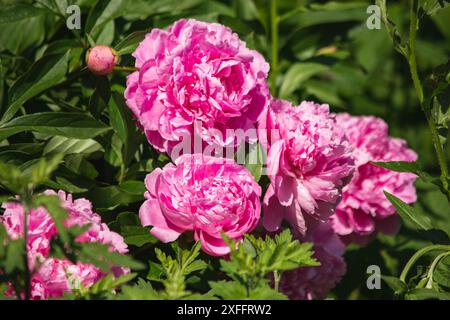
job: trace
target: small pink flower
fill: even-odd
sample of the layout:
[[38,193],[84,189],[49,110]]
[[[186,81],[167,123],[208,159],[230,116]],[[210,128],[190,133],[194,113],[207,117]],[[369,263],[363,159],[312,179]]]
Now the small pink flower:
[[270,98],[266,82],[269,66],[258,52],[251,50],[228,28],[220,24],[181,19],[173,24],[167,31],[155,28],[147,35],[133,54],[136,59],[135,66],[140,69],[128,76],[125,96],[127,104],[134,113],[144,130],[148,140],[158,151],[171,153],[172,148],[187,137],[192,142],[197,136],[204,144],[218,146],[237,146],[241,141],[239,137],[227,135],[227,129],[241,129],[245,131],[256,128],[256,123]]
[[337,114],[337,122],[345,131],[353,147],[357,170],[352,180],[343,190],[343,198],[332,217],[333,226],[336,232],[347,241],[354,241],[360,243],[366,242],[379,231],[390,234],[395,233],[399,226],[397,217],[393,206],[384,195],[383,190],[393,194],[407,203],[413,203],[416,199],[414,184],[416,176],[410,173],[398,173],[373,165],[369,161],[379,161],[383,162],[396,161],[413,161],[417,160],[417,154],[412,150],[408,148],[406,142],[401,139],[389,137],[387,124],[381,119],[370,116],[351,116],[347,114]]
[[303,241],[308,241],[313,243],[314,257],[320,262],[321,266],[307,267],[302,267],[282,273],[280,284],[280,291],[287,295],[292,300],[304,300],[321,299],[325,298],[331,289],[334,288],[346,271],[346,265],[342,256],[345,251],[345,246],[328,223],[321,223],[313,228],[308,230],[306,236]]
[[260,217],[260,201],[261,189],[247,169],[238,165],[232,160],[221,158],[207,157],[197,154],[195,155],[183,155],[176,160],[175,165],[169,163],[162,169],[156,169],[145,178],[147,190],[145,194],[146,200],[140,209],[140,221],[145,226],[153,226],[150,232],[162,241],[169,242],[176,240],[181,233],[190,230],[194,231],[194,240],[201,240],[203,251],[216,256],[225,255],[231,252],[221,236],[222,232],[232,239],[240,239],[255,227]]
[[118,60],[118,55],[116,51],[110,47],[102,45],[100,45],[89,49],[86,56],[86,63],[89,70],[93,73],[97,75],[106,75],[112,72],[113,68],[117,64]]
[[[30,211],[28,218],[28,236],[27,240],[29,267],[34,272],[31,283],[31,298],[36,299],[44,299],[60,297],[65,293],[77,288],[90,286],[106,274],[93,265],[81,263],[75,264],[67,260],[60,260],[49,257],[51,239],[57,235],[57,230],[54,221],[44,208],[41,207]],[[44,194],[51,195],[58,195],[61,200],[61,205],[68,211],[68,217],[65,222],[67,226],[77,225],[81,226],[89,224],[90,228],[76,240],[80,242],[98,242],[109,245],[112,250],[121,253],[128,252],[127,246],[120,235],[109,230],[108,226],[101,222],[100,216],[92,211],[91,202],[85,199],[72,200],[72,195],[61,191],[57,193],[48,189]],[[6,210],[0,217],[0,221],[4,226],[10,238],[17,239],[23,236],[23,226],[24,218],[23,206],[18,203],[4,203],[2,207]],[[117,276],[130,272],[126,269],[112,266],[112,272]],[[14,295],[13,290],[9,290],[8,294]]]
[[290,103],[280,100],[274,100],[259,123],[259,136],[261,143],[268,149],[268,173],[271,183],[264,197],[264,214],[263,219],[264,227],[269,231],[277,231],[283,219],[287,220],[294,226],[294,231],[300,234],[305,234],[308,225],[327,220],[340,200],[342,187],[350,180],[354,170],[354,162],[351,155],[351,147],[345,136],[344,131],[337,126],[334,116],[330,114],[328,105],[321,105],[310,102],[303,102],[297,107],[293,107]]

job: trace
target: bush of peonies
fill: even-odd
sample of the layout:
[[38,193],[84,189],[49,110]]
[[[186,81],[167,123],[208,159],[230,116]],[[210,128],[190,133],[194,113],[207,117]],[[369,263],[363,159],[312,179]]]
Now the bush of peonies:
[[[56,259],[49,256],[51,239],[57,236],[57,230],[54,222],[44,207],[31,210],[28,216],[28,228],[27,239],[28,263],[30,270],[34,273],[31,282],[31,299],[45,299],[62,297],[64,293],[83,287],[89,287],[106,275],[100,269],[92,265],[79,262],[75,264],[67,260]],[[65,222],[66,226],[80,226],[89,225],[89,229],[76,240],[80,242],[97,242],[110,245],[111,250],[121,253],[129,252],[127,246],[120,235],[110,230],[106,224],[102,223],[99,215],[92,211],[92,206],[90,201],[86,199],[73,199],[71,194],[67,194],[63,191],[56,192],[48,189],[44,194],[51,195],[58,195],[61,200],[61,206],[68,211],[68,217]],[[11,239],[23,238],[24,233],[24,211],[22,203],[8,202],[3,204],[4,212],[0,219]],[[128,269],[112,266],[111,271],[117,276],[128,273]],[[9,288],[9,294],[14,295],[13,288]]]
[[[260,224],[269,232],[279,231],[286,219],[299,241],[313,242],[315,256],[322,265],[284,272],[279,288],[292,299],[324,299],[346,271],[344,255],[346,241],[367,242],[377,231],[393,232],[397,230],[395,209],[383,195],[385,189],[408,203],[415,202],[414,175],[407,173],[396,173],[372,165],[370,161],[414,161],[418,157],[402,140],[389,137],[386,122],[374,117],[353,117],[347,114],[332,114],[327,106],[306,100],[297,106],[271,97],[266,83],[269,67],[261,54],[248,48],[230,29],[219,24],[181,19],[166,30],[152,29],[133,53],[137,70],[128,76],[125,100],[150,143],[157,151],[170,153],[184,139],[200,138],[202,146],[237,147],[247,140],[225,134],[231,130],[257,129],[257,138],[267,153],[267,172],[270,182],[262,198],[262,188],[247,169],[233,160],[189,152],[163,167],[154,170],[145,177],[145,201],[138,210],[142,226],[151,226],[150,233],[163,242],[173,242],[183,233],[192,231],[195,241],[201,241],[203,252],[215,256],[226,256],[230,251],[222,237],[222,233],[233,239],[240,240]],[[104,275],[98,268],[82,263],[75,264],[49,257],[50,240],[57,235],[55,225],[44,208],[31,211],[28,228],[28,257],[30,268],[37,268],[32,280],[32,297],[36,299],[59,297],[79,285],[90,286]],[[67,225],[90,225],[89,229],[79,240],[106,243],[116,252],[127,253],[127,246],[120,235],[109,230],[86,199],[74,199],[60,190],[58,194],[69,215]],[[117,54],[108,47],[98,46],[89,51],[86,64],[94,73],[102,75],[110,73],[117,62]],[[5,203],[1,220],[12,240],[23,236],[23,207],[18,203]],[[114,268],[117,275],[128,271]],[[260,222],[261,204],[264,214]]]

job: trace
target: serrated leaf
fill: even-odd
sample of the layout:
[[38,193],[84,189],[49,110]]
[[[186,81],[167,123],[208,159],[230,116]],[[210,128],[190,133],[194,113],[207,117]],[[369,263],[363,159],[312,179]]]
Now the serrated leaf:
[[446,292],[440,292],[432,289],[420,288],[415,288],[417,289],[413,289],[405,294],[405,299],[408,300],[427,300],[431,299],[436,300],[450,300],[450,293]]
[[212,288],[210,293],[216,296],[220,297],[225,300],[243,300],[247,299],[247,292],[245,287],[239,283],[235,281],[210,281],[208,285]]
[[143,280],[139,279],[138,283],[133,286],[126,286],[122,287],[121,293],[116,296],[117,299],[122,300],[157,300],[161,299],[159,295],[153,288],[150,283]]
[[250,291],[249,299],[254,300],[288,300],[288,297],[284,294],[275,290],[267,285],[268,286],[262,286],[257,288]]

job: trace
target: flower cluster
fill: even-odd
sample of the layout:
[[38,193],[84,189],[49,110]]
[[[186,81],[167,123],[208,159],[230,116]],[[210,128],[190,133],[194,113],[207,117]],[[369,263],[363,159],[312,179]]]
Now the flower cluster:
[[276,231],[280,226],[282,219],[288,220],[299,234],[304,235],[308,224],[314,224],[316,220],[326,221],[340,200],[342,187],[350,180],[354,170],[354,163],[351,152],[351,148],[342,128],[337,126],[334,115],[330,114],[328,105],[321,105],[310,102],[303,102],[297,107],[293,107],[289,102],[281,100],[274,100],[266,111],[259,125],[259,139],[268,151],[268,173],[271,183],[264,198],[264,227],[270,231]]
[[[67,260],[60,260],[49,257],[51,239],[57,235],[57,230],[53,220],[44,207],[30,210],[28,217],[27,247],[29,268],[34,272],[31,282],[31,298],[36,299],[44,299],[60,297],[65,293],[82,286],[89,287],[105,275],[100,269],[92,265],[79,262],[75,264]],[[101,222],[100,216],[93,211],[90,201],[83,199],[73,200],[71,195],[62,191],[56,192],[48,189],[47,195],[58,195],[61,200],[61,205],[68,213],[68,217],[65,222],[66,226],[80,226],[89,225],[89,229],[76,240],[80,242],[97,242],[110,245],[111,250],[121,253],[126,253],[128,249],[122,237],[118,234],[109,230],[108,226]],[[9,202],[2,205],[5,211],[0,218],[10,238],[15,239],[22,238],[24,230],[24,209],[21,203]],[[112,267],[112,271],[118,276],[129,271],[118,267]]]
[[222,238],[221,233],[225,233],[230,239],[242,239],[243,235],[253,230],[259,220],[260,212],[260,201],[261,189],[247,169],[237,164],[232,160],[222,158],[206,157],[200,154],[184,155],[176,160],[175,165],[169,164],[161,169],[157,169],[147,176],[145,181],[148,192],[144,195],[147,199],[141,208],[139,214],[143,226],[152,225],[151,233],[162,241],[167,242],[176,240],[181,233],[193,229],[195,240],[201,240],[203,250],[212,255],[224,255],[229,253],[230,249]]
[[[395,232],[395,209],[385,197],[382,191],[388,191],[408,203],[415,202],[414,174],[393,172],[374,165],[370,161],[414,161],[418,157],[402,140],[389,137],[386,123],[374,117],[353,117],[347,114],[331,114],[328,105],[305,101],[296,106],[286,101],[271,98],[266,81],[270,67],[258,52],[250,49],[230,29],[219,24],[181,19],[166,30],[152,29],[134,52],[136,71],[128,76],[124,98],[150,143],[157,151],[169,153],[173,162],[152,171],[145,178],[145,200],[138,211],[142,226],[151,226],[150,233],[163,242],[174,242],[183,232],[192,232],[195,241],[200,241],[203,251],[214,256],[225,256],[231,251],[222,236],[239,241],[248,233],[255,229],[260,221],[262,189],[250,172],[231,158],[214,157],[191,148],[179,157],[173,152],[188,141],[189,146],[199,139],[202,147],[216,147],[234,151],[247,142],[259,141],[267,153],[267,174],[270,181],[263,199],[263,225],[268,232],[278,232],[284,219],[290,223],[297,239],[313,243],[315,257],[322,265],[283,272],[279,288],[292,299],[309,299],[324,298],[346,272],[343,256],[346,241],[366,241],[378,231]],[[34,299],[56,298],[81,286],[89,287],[105,274],[95,266],[50,257],[50,242],[57,234],[56,224],[44,208],[37,208],[30,211],[27,227],[28,264],[33,271],[31,294]],[[76,199],[60,191],[61,204],[68,212],[67,226],[90,224],[89,228],[76,241],[108,244],[114,252],[125,253],[129,250],[122,237],[109,229],[93,211],[88,199]],[[98,46],[87,52],[87,66],[94,73],[104,75],[111,72],[118,60],[117,53],[106,46]],[[23,237],[23,206],[18,203],[4,203],[5,212],[0,219],[12,239]],[[113,266],[111,271],[117,276],[129,271]],[[254,135],[236,133],[254,130]]]
[[407,147],[406,142],[401,139],[389,137],[387,124],[381,119],[370,116],[362,116],[356,117],[345,114],[338,114],[337,118],[339,126],[345,131],[354,149],[354,154],[357,170],[351,182],[343,190],[343,198],[336,209],[335,214],[331,217],[335,231],[347,241],[354,241],[362,244],[375,235],[376,231],[380,231],[384,233],[395,233],[398,228],[398,223],[395,209],[385,196],[383,191],[387,191],[407,203],[413,203],[416,199],[414,184],[416,176],[410,173],[398,173],[373,165],[370,161],[379,161],[383,162],[394,161],[415,161],[417,157],[416,153]]
[[125,95],[126,101],[144,129],[149,142],[158,150],[171,153],[172,148],[184,139],[193,139],[198,136],[206,145],[235,146],[240,142],[235,137],[227,135],[227,130],[246,129],[256,128],[256,123],[269,100],[269,94],[266,82],[269,66],[258,52],[249,49],[230,29],[220,24],[181,19],[167,30],[154,29],[147,35],[133,54],[136,59],[135,66],[140,69],[128,77]]

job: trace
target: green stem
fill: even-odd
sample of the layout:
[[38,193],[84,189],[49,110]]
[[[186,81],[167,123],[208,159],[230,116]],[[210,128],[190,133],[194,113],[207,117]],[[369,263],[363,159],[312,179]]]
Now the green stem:
[[407,263],[404,268],[400,276],[400,280],[406,283],[406,277],[409,271],[415,263],[419,259],[424,255],[429,252],[436,250],[442,250],[449,251],[450,249],[450,245],[432,245],[421,249],[414,254]]
[[277,271],[274,271],[273,273],[274,279],[274,290],[278,292],[279,292],[279,286],[281,278],[281,274]]
[[409,42],[409,49],[408,62],[413,83],[422,109],[425,114],[438,159],[439,164],[441,171],[441,181],[445,190],[447,190],[446,197],[450,200],[449,188],[447,179],[448,177],[448,168],[443,148],[439,138],[437,127],[431,114],[429,106],[424,105],[424,97],[423,90],[417,69],[416,54],[415,52],[416,36],[419,21],[417,16],[418,8],[418,0],[412,0],[412,3],[410,13]]
[[27,247],[28,239],[28,218],[31,206],[31,198],[28,194],[23,197],[24,205],[23,219],[24,227],[24,237],[23,235],[24,243],[24,269],[25,267],[24,278],[25,300],[31,300],[31,273],[29,268],[28,259],[28,245]]
[[120,66],[115,66],[113,70],[116,71],[133,72],[138,70],[138,69],[134,67]]
[[277,4],[277,0],[270,0],[270,12],[271,34],[271,89],[273,97],[277,97],[277,85],[278,59],[278,23]]
[[438,255],[434,260],[430,266],[427,276],[428,280],[426,285],[426,289],[427,288],[431,289],[432,287],[433,281],[433,277],[434,271],[437,266],[442,259],[447,256],[450,255],[450,251],[448,251]]

